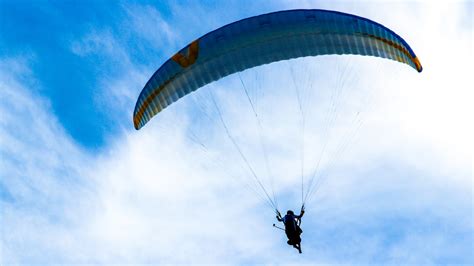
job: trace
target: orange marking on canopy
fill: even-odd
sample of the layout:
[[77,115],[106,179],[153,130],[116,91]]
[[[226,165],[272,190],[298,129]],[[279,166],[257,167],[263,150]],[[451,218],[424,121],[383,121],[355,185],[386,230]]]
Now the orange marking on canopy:
[[[151,103],[162,91],[166,86],[168,84],[176,77],[174,76],[168,80],[161,85],[150,94],[144,101],[137,112],[134,117],[134,123],[135,129],[138,129],[139,124],[143,116],[145,111]],[[158,112],[161,111],[160,109]]]
[[[360,35],[371,37],[383,42],[388,45],[391,46],[400,51],[408,57],[415,65],[418,72],[421,72],[422,68],[421,64],[419,60],[416,56],[414,58],[407,49],[403,46],[390,40],[388,40],[378,36],[370,34],[363,33]],[[397,59],[398,61],[403,62],[403,60],[400,60],[398,57]]]
[[199,48],[199,40],[196,40],[189,44],[187,52],[187,56],[180,53],[175,53],[177,54],[173,55],[171,59],[180,65],[181,67],[186,68],[195,63],[196,60],[198,56]]
[[[198,57],[199,51],[199,38],[189,44],[187,52],[187,56],[180,53],[177,53],[171,57],[172,60],[180,65],[181,67],[186,68],[195,63]],[[137,130],[139,125],[139,124],[143,116],[145,111],[151,103],[163,90],[166,86],[168,84],[175,78],[175,75],[162,84],[156,89],[145,99],[137,112],[134,117],[134,125]]]

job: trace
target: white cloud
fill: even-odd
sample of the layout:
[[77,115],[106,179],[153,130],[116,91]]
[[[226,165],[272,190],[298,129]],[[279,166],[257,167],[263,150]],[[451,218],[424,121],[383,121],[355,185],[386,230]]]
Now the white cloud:
[[[229,255],[238,253],[242,259],[255,257],[258,251],[273,242],[267,242],[271,228],[264,231],[255,230],[263,217],[257,216],[244,226],[239,218],[248,216],[249,210],[259,210],[255,197],[212,172],[204,172],[200,164],[193,166],[184,162],[201,160],[193,157],[195,151],[188,149],[180,131],[162,133],[158,128],[121,137],[99,156],[92,155],[78,147],[57,122],[46,101],[37,95],[33,95],[17,81],[25,79],[24,73],[13,73],[2,67],[2,112],[9,116],[2,116],[2,186],[11,197],[6,200],[2,199],[2,261],[7,264],[14,263],[124,263],[169,262],[182,263],[193,261],[214,263],[225,261]],[[231,194],[223,193],[230,190],[235,192]]]
[[170,53],[174,52],[171,49],[175,47],[182,37],[180,33],[173,30],[171,26],[163,17],[160,11],[156,7],[145,5],[146,6],[136,5],[124,5],[123,7],[127,13],[128,19],[126,20],[132,23],[127,25],[131,29],[140,37],[147,41],[160,53],[168,51]]
[[[369,90],[384,87],[383,91],[374,91],[374,107],[365,111],[364,125],[352,144],[335,166],[327,170],[328,177],[310,205],[303,226],[303,256],[286,246],[284,236],[270,227],[274,217],[262,201],[231,177],[241,178],[246,170],[215,116],[200,125],[189,112],[196,108],[196,100],[209,110],[214,110],[204,90],[173,105],[138,132],[131,129],[110,138],[109,145],[96,154],[83,150],[71,139],[58,122],[47,100],[28,90],[35,77],[28,69],[28,61],[3,59],[0,67],[1,179],[0,188],[7,191],[1,199],[1,263],[105,263],[290,263],[427,263],[470,263],[474,259],[468,253],[472,244],[472,124],[469,119],[471,99],[468,58],[472,59],[472,37],[464,31],[454,34],[459,27],[444,22],[436,24],[442,9],[456,17],[459,9],[429,8],[429,13],[420,12],[417,29],[423,29],[423,34],[411,34],[410,27],[400,26],[424,64],[425,71],[419,74],[405,66],[386,61],[358,69],[358,63],[367,59],[351,59],[352,81],[359,80],[361,88],[369,84]],[[264,142],[269,150],[271,165],[283,209],[295,207],[299,200],[300,139],[299,116],[294,96],[289,93],[291,80],[289,75],[278,75],[278,82],[271,83],[267,77],[288,67],[276,64],[261,72],[270,88],[260,92],[256,105],[262,118]],[[260,175],[265,173],[255,121],[240,88],[238,78],[234,77],[211,85],[231,131]],[[306,167],[317,158],[322,138],[320,123],[326,116],[317,116],[329,102],[330,95],[312,94],[321,98],[321,108],[308,113]],[[104,42],[105,53],[128,55],[119,43],[104,41],[102,37],[93,37],[84,46],[72,48],[79,54],[89,53]],[[124,78],[111,87],[121,87],[118,99],[130,102],[130,89],[143,75],[134,73],[131,78]],[[334,84],[338,81],[331,68],[321,69],[317,66],[318,74],[315,78],[326,77]],[[203,153],[189,138],[191,129],[206,145],[208,153]],[[394,74],[372,79],[373,68],[394,70]],[[333,127],[333,134],[344,132],[346,123],[342,115]],[[342,99],[355,99],[363,103],[363,94],[349,90]],[[356,101],[340,102],[339,112],[343,114]],[[250,86],[255,84],[251,73],[242,74]],[[398,25],[393,14],[387,17],[391,25]],[[430,25],[446,27],[442,34]],[[140,72],[130,63],[130,73]],[[331,63],[329,57],[315,62]],[[316,91],[324,93],[320,83]],[[208,158],[224,158],[221,162]],[[450,48],[450,53],[438,52]]]
[[90,28],[83,38],[79,41],[73,41],[71,44],[71,51],[75,54],[79,56],[89,56],[94,55],[100,58],[106,56],[113,59],[117,62],[128,63],[129,57],[127,53],[124,48],[116,38],[110,28],[105,28],[99,31],[93,28]]
[[[2,59],[0,68],[1,107],[1,183],[0,187],[8,197],[1,202],[2,212],[2,251],[5,256],[2,260],[6,262],[13,262],[17,260],[33,258],[48,254],[49,248],[58,248],[66,242],[71,240],[68,230],[72,224],[77,223],[77,206],[82,204],[81,197],[88,195],[90,182],[81,177],[84,171],[82,168],[88,158],[74,143],[72,139],[68,137],[51,112],[48,102],[24,87],[38,84],[30,78],[28,67],[28,60]],[[11,68],[17,65],[21,68]]]

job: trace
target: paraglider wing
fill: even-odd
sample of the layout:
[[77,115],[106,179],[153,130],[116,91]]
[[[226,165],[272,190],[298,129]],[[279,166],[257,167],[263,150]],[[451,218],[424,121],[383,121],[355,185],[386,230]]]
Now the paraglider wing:
[[245,19],[226,25],[203,36],[187,45],[163,64],[153,75],[142,90],[135,107],[133,119],[134,125],[137,130],[144,126],[152,117],[180,98],[207,84],[234,73],[253,67],[278,61],[307,56],[342,54],[364,55],[391,59],[409,65],[421,73],[422,67],[416,55],[405,41],[395,33],[382,25],[365,18],[339,12],[323,10],[288,10],[261,15]]

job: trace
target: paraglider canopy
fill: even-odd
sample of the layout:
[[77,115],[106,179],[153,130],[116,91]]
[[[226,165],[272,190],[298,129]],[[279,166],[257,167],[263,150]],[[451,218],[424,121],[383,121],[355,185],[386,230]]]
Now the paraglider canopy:
[[154,73],[141,92],[136,104],[133,116],[134,127],[138,130],[142,127],[155,115],[177,100],[207,84],[234,73],[253,67],[278,61],[307,56],[346,54],[372,56],[391,59],[408,65],[421,72],[423,67],[410,46],[399,35],[382,25],[366,18],[340,12],[314,9],[309,10],[286,10],[247,18],[227,25],[208,33],[192,42],[179,51],[168,60]]

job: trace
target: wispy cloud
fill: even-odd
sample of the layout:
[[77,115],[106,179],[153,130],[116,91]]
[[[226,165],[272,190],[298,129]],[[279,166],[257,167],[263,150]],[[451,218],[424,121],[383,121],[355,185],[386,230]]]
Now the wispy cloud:
[[[57,254],[51,250],[63,250],[72,237],[69,230],[81,220],[80,206],[88,192],[89,181],[83,177],[88,158],[66,133],[52,113],[47,100],[38,95],[33,94],[28,87],[37,84],[29,71],[28,60],[20,59],[2,59],[0,68],[1,104],[1,183],[0,189],[4,190],[9,197],[1,200],[2,226],[2,250],[4,263],[18,263],[27,261],[34,262],[41,257],[47,261]],[[20,64],[20,68],[12,67]]]
[[[215,83],[173,105],[138,132],[132,129],[130,118],[136,94],[154,69],[143,71],[150,62],[136,60],[116,30],[105,27],[92,30],[70,45],[72,52],[81,57],[95,55],[120,66],[119,73],[100,75],[102,108],[120,113],[124,124],[123,132],[108,137],[107,145],[95,152],[83,149],[63,128],[46,98],[29,88],[46,85],[30,68],[28,58],[3,58],[0,62],[0,148],[1,264],[40,264],[203,263],[228,263],[233,264],[278,263],[421,264],[472,263],[472,126],[467,122],[472,111],[468,59],[472,57],[471,27],[459,27],[462,20],[438,21],[443,10],[456,18],[462,11],[458,8],[424,6],[417,11],[419,35],[410,32],[411,26],[399,26],[420,55],[426,70],[421,74],[393,62],[383,62],[358,68],[367,58],[354,58],[334,63],[328,58],[277,64],[242,73],[262,120],[261,132],[275,178],[275,188],[282,208],[293,208],[299,203],[300,169],[300,122],[289,67],[304,72],[305,66],[317,73],[313,94],[308,90],[306,137],[306,172],[310,173],[321,148],[321,124],[332,94],[323,91],[341,81],[332,70],[350,63],[350,82],[358,81],[362,91],[347,90],[339,106],[340,115],[354,108],[364,110],[364,123],[350,147],[338,158],[336,166],[321,165],[327,176],[310,204],[303,225],[303,256],[286,246],[284,234],[271,228],[275,218],[264,202],[239,182],[253,180],[224,132],[208,94],[211,90],[231,131],[261,177],[266,173],[256,122],[236,76]],[[131,21],[133,35],[152,43],[159,39],[180,46],[176,29],[184,25],[167,21],[154,6],[124,6],[126,21]],[[367,90],[372,91],[375,104],[369,108],[354,105],[355,99],[361,104]],[[332,134],[344,134],[348,122],[341,116],[332,127]],[[223,15],[209,15],[212,22],[219,26]],[[386,19],[396,26],[399,15],[391,14]],[[148,30],[149,23],[158,25],[162,32]],[[258,91],[259,80],[268,86]],[[354,11],[369,12],[354,5]],[[401,15],[406,9],[392,9]],[[209,11],[203,6],[197,13]],[[443,30],[433,29],[438,24]],[[450,53],[439,53],[450,48]],[[380,74],[381,70],[394,73]],[[199,141],[206,145],[204,151]]]

